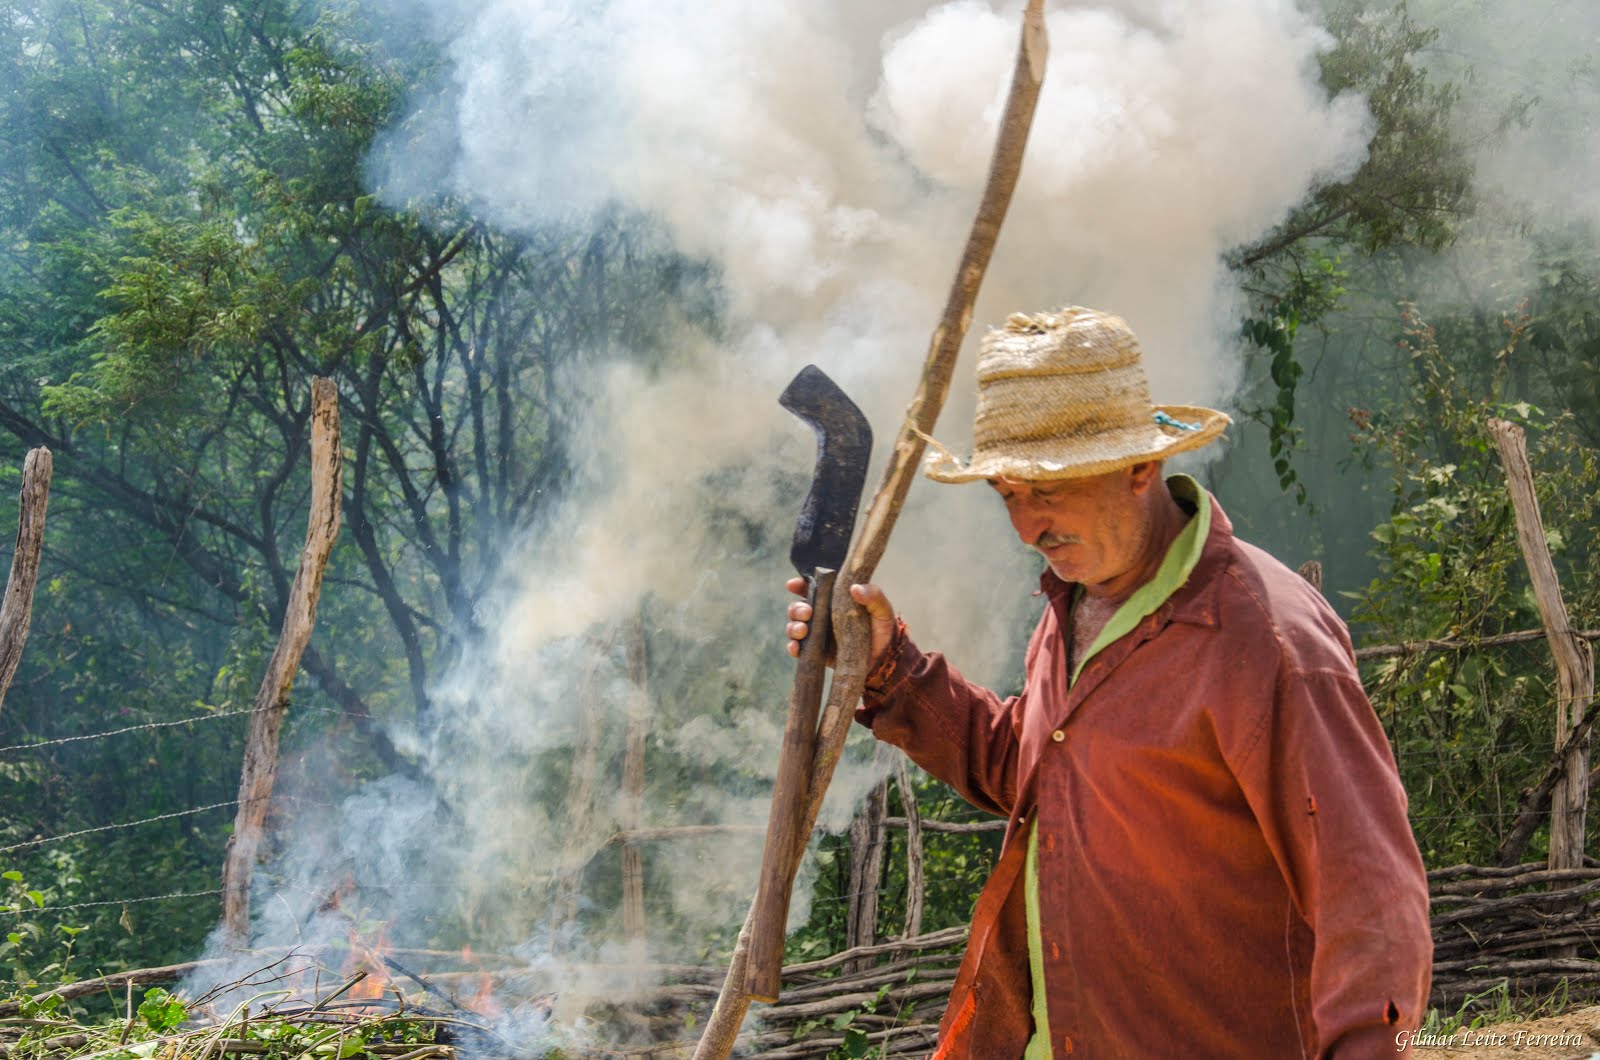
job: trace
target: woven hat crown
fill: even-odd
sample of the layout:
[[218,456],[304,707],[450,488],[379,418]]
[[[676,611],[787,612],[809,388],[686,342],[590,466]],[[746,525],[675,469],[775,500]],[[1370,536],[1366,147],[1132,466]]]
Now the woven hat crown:
[[1097,474],[1199,447],[1216,438],[1231,420],[1223,413],[1195,406],[1152,406],[1137,337],[1121,318],[1094,310],[1075,306],[1037,314],[1013,314],[1003,327],[992,330],[983,339],[977,365],[978,396],[972,461],[964,464],[936,445],[924,472],[937,481],[958,482],[984,478],[1037,480]]

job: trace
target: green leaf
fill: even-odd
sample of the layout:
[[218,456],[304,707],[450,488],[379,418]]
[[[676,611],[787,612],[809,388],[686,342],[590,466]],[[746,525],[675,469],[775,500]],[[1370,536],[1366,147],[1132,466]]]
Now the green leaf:
[[153,988],[146,993],[138,1009],[139,1016],[153,1032],[160,1034],[176,1028],[187,1018],[186,1007],[182,1000],[159,988]]
[[856,1028],[852,1028],[845,1032],[844,1044],[841,1049],[843,1055],[854,1060],[867,1056],[871,1044],[866,1033]]

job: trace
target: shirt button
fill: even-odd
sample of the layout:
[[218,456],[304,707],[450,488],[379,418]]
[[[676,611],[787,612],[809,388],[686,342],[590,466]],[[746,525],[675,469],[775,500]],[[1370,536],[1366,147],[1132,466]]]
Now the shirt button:
[[1052,732],[1051,737],[1053,741],[1058,743],[1063,742],[1066,738],[1065,731],[1058,729]]

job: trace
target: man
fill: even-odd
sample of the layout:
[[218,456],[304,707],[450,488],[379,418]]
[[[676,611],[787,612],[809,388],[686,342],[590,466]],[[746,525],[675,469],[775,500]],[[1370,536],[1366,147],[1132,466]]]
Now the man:
[[[1390,747],[1361,687],[1345,627],[1318,592],[1265,553],[1235,538],[1223,509],[1190,477],[1161,478],[1162,459],[1216,439],[1229,419],[1207,408],[1151,406],[1137,341],[1120,318],[1071,307],[1051,314],[1016,315],[982,343],[974,457],[966,465],[941,450],[930,457],[925,473],[941,483],[986,480],[1004,502],[1018,536],[1045,556],[1044,611],[1027,650],[1024,691],[1006,700],[968,682],[939,654],[919,651],[878,586],[851,587],[873,621],[873,668],[857,718],[980,807],[1010,818],[1000,858],[976,905],[967,952],[946,1012],[937,1056],[1003,1060],[1055,1057],[1359,1057],[1391,1055],[1422,1018],[1432,970],[1427,888]],[[790,653],[805,635],[810,608],[790,605]]]

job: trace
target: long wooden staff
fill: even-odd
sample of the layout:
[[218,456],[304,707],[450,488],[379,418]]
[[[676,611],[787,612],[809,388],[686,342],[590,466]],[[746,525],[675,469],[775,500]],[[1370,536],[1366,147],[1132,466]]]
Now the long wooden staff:
[[[870,580],[883,553],[948,392],[959,351],[969,328],[974,305],[1016,185],[1046,68],[1048,44],[1043,15],[1043,0],[1029,0],[1025,12],[1013,77],[984,193],[940,321],[933,332],[922,375],[858,538],[834,590],[832,613],[838,645],[834,675],[820,727],[807,804],[790,867],[791,879],[798,868],[840,755],[864,686],[870,651],[870,625],[865,611],[850,600],[849,585]],[[744,992],[750,922],[748,916],[733,953],[723,987],[694,1054],[694,1060],[727,1060],[751,999]]]

